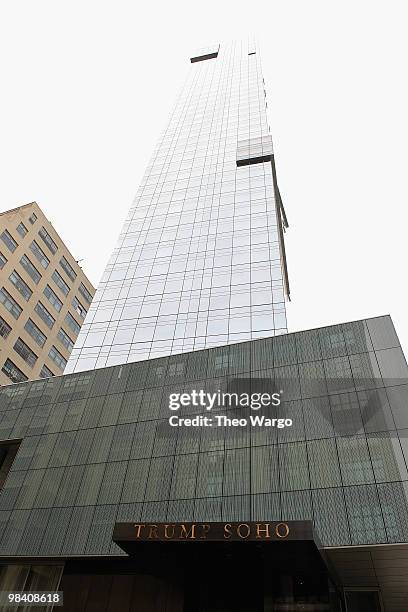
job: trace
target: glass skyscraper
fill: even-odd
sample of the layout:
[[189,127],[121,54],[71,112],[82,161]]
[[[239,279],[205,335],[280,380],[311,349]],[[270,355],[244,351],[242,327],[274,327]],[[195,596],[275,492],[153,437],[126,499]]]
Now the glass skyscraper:
[[287,222],[277,184],[271,137],[268,124],[266,95],[259,54],[255,44],[251,41],[217,45],[199,50],[191,57],[188,75],[165,128],[160,137],[114,251],[106,268],[66,369],[68,373],[234,343],[287,332],[285,301],[289,294],[283,235]]

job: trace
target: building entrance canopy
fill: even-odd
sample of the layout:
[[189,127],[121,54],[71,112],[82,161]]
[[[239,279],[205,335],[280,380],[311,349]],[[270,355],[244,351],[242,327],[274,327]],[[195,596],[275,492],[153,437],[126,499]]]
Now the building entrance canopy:
[[141,575],[153,575],[178,588],[183,600],[183,611],[211,612],[221,610],[247,611],[282,610],[289,604],[297,606],[318,604],[318,608],[306,609],[337,610],[338,599],[332,576],[314,534],[311,521],[290,521],[274,522],[260,521],[256,522],[222,522],[116,523],[113,535],[114,542],[127,553]]

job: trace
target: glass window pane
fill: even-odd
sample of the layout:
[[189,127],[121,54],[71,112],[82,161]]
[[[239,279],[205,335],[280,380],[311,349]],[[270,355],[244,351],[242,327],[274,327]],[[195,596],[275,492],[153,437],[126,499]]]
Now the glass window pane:
[[18,338],[15,343],[13,348],[20,356],[25,361],[32,367],[34,366],[36,362],[38,357],[22,339]]
[[60,265],[67,275],[74,282],[77,276],[77,275],[73,268],[69,263],[65,257],[63,256],[60,261]]
[[52,328],[55,322],[55,320],[45,307],[44,308],[43,304],[39,301],[35,307],[35,311],[50,329]]
[[20,235],[23,239],[28,232],[28,231],[25,225],[21,222],[20,222],[16,229],[17,229],[17,231]]
[[9,279],[26,301],[28,301],[33,293],[29,286],[25,282],[15,270],[10,274]]
[[74,343],[65,331],[61,328],[58,333],[58,338],[60,341],[66,348],[69,352],[71,352],[74,345]]
[[49,302],[50,302],[57,312],[60,312],[62,308],[63,304],[62,302],[48,284],[44,289],[43,293],[47,298]]
[[53,254],[57,253],[58,248],[57,244],[54,241],[50,235],[44,227],[42,227],[39,231],[38,233],[39,235],[52,253]]
[[22,311],[22,309],[6,290],[4,287],[0,291],[0,301],[3,305],[12,315],[16,319],[18,319]]
[[25,255],[24,254],[20,260],[20,263],[29,276],[30,276],[35,283],[38,284],[42,277],[42,276],[35,266],[32,263],[29,258]]
[[43,347],[47,339],[45,335],[33,321],[29,318],[26,323],[24,327],[24,328],[27,332],[34,340],[40,347]]
[[13,383],[23,382],[29,379],[10,359],[7,359],[5,363],[2,368],[2,372],[6,374],[10,379]]
[[53,273],[52,278],[55,283],[65,296],[67,296],[70,290],[70,288],[67,283],[66,283],[56,269]]
[[55,346],[52,346],[49,351],[49,356],[56,364],[60,369],[64,369],[66,365],[67,361],[66,360],[61,353],[57,350]]
[[40,262],[41,266],[45,269],[47,268],[50,262],[50,261],[39,246],[36,241],[33,241],[30,245],[30,249],[33,253],[38,261]]
[[4,230],[0,236],[0,238],[12,253],[13,252],[15,251],[18,245],[17,243],[11,235],[7,230]]

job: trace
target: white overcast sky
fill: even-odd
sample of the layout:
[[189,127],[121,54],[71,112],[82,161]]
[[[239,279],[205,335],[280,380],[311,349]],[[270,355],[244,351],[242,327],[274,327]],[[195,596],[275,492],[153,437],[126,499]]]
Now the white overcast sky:
[[86,0],[2,1],[0,5],[0,210],[6,210],[36,199],[93,282],[97,284],[129,208],[153,148],[188,68],[190,49],[220,40],[255,34],[260,42],[280,188],[290,224],[286,242],[293,301],[288,306],[289,329],[293,331],[388,313],[392,315],[403,346],[408,352],[407,287],[407,217],[408,195],[407,164],[408,121],[407,67],[408,47],[406,2],[401,0],[283,1],[153,2]]

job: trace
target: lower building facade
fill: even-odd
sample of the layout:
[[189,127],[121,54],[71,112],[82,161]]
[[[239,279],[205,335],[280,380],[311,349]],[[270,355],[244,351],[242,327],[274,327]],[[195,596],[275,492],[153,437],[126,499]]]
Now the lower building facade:
[[[408,610],[408,368],[390,317],[385,316],[300,332],[9,386],[0,388],[0,592],[54,591],[63,594],[63,610],[88,611],[138,610],[160,612],[391,611]],[[56,600],[44,603],[42,610],[52,610]],[[25,601],[20,609],[32,609]]]

